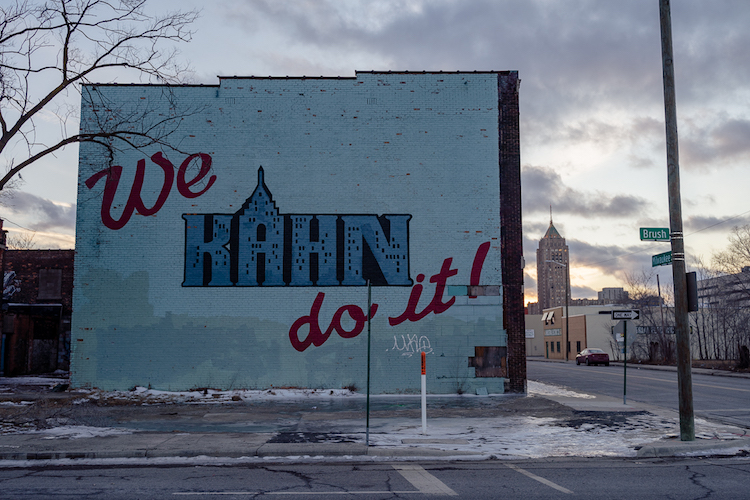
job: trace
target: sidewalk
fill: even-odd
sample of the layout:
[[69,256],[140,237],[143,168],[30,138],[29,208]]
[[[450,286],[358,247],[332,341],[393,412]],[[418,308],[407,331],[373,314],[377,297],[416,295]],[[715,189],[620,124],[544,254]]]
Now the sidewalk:
[[166,459],[179,460],[216,458],[290,461],[319,458],[340,460],[489,459],[508,459],[574,456],[666,457],[685,454],[730,455],[750,452],[750,437],[744,429],[703,421],[696,421],[697,441],[688,443],[677,440],[678,418],[677,413],[636,403],[626,405],[614,398],[596,397],[529,382],[530,397],[511,395],[479,396],[430,396],[427,400],[427,434],[422,434],[420,396],[371,396],[369,442],[367,447],[365,397],[344,391],[206,391],[202,393],[166,393],[142,389],[126,393],[48,392],[53,381],[47,380],[35,390],[0,378],[0,462],[4,466],[22,465],[27,460],[76,459]]

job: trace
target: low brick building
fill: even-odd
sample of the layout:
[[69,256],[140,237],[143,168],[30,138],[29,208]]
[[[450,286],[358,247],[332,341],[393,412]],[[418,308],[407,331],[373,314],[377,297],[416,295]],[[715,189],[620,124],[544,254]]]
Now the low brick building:
[[40,374],[69,369],[70,337],[70,324],[72,309],[74,250],[3,250],[2,261],[4,279],[3,302],[1,369],[4,375]]

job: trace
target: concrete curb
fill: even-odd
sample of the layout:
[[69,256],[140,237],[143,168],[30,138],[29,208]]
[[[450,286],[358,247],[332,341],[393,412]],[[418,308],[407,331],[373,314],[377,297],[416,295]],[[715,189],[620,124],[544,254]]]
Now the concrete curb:
[[292,445],[282,444],[277,446],[276,444],[266,445],[254,450],[217,452],[213,450],[135,450],[113,451],[89,451],[85,452],[71,451],[39,452],[0,452],[0,461],[47,460],[70,459],[116,459],[139,458],[191,458],[201,456],[217,458],[235,458],[248,457],[275,458],[308,456],[313,457],[393,457],[414,459],[477,456],[482,456],[482,453],[461,451],[450,451],[426,448],[385,448],[367,447],[363,444],[353,444],[353,446],[343,447],[338,444],[322,444],[303,443]]
[[[693,367],[690,373],[703,375],[750,379],[750,373],[737,373],[729,371],[704,368]],[[635,363],[628,363],[628,367],[634,369],[641,369],[659,371],[668,371],[677,372],[677,366],[661,365],[655,365]],[[565,363],[567,361],[530,357],[526,357],[527,362],[540,362]],[[611,365],[619,366],[624,365],[622,361],[610,360]],[[566,363],[573,363],[576,361],[573,360]]]
[[746,451],[750,451],[750,438],[737,438],[739,439],[721,440],[712,440],[680,441],[676,440],[672,441],[659,441],[642,447],[637,453],[637,458],[658,458],[675,457],[695,454],[698,455],[710,455],[721,454],[721,450],[727,450],[740,448]]

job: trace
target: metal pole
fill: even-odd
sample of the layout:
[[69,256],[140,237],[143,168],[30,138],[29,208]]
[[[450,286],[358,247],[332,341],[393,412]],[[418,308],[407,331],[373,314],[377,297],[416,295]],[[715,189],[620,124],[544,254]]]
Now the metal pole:
[[623,365],[624,369],[623,374],[623,404],[626,405],[626,382],[627,360],[627,324],[628,324],[627,320],[623,320],[623,341],[624,339],[623,346],[624,361]]
[[367,302],[367,371],[366,394],[366,446],[369,447],[370,413],[370,381],[371,337],[371,283],[368,279],[367,284],[368,289]]
[[569,290],[570,286],[569,281],[569,270],[568,266],[564,265],[564,271],[566,274],[565,306],[566,307],[565,338],[565,360],[569,362]]
[[680,427],[680,437],[682,441],[695,441],[690,350],[686,276],[681,203],[675,93],[670,4],[669,0],[659,0],[660,17],[666,132],[669,207],[673,277],[675,296],[675,329],[677,345],[677,360]]

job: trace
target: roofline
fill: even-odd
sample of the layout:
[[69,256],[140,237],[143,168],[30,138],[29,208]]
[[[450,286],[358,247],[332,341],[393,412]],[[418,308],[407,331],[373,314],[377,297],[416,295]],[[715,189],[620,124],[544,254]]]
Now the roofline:
[[[218,80],[243,79],[268,80],[355,80],[359,74],[407,75],[418,75],[422,74],[439,75],[482,74],[510,75],[519,72],[516,70],[505,70],[501,71],[485,70],[479,71],[475,70],[471,71],[410,71],[406,70],[396,71],[373,70],[365,71],[355,70],[355,76],[309,76],[305,75],[299,76],[261,76],[251,75],[247,76],[237,75],[229,76],[217,75]],[[198,87],[213,88],[220,87],[220,84],[173,84],[167,83],[163,84],[145,83],[86,83],[82,86],[115,86],[148,87],[160,86],[165,87]]]
[[246,76],[236,75],[230,76],[216,75],[221,79],[329,79],[333,80],[352,79],[356,79],[356,75],[361,74],[411,74],[409,75],[420,74],[488,74],[509,75],[518,72],[515,70],[510,70],[496,71],[492,70],[480,71],[476,70],[470,71],[445,71],[441,70],[437,71],[429,71],[425,70],[421,71],[397,70],[355,70],[355,76],[310,76],[306,75],[298,76],[260,76],[254,75]]
[[193,87],[198,88],[216,88],[220,87],[220,84],[181,84],[159,83],[113,83],[85,83],[81,85],[84,87],[108,87],[110,86],[115,87],[119,86],[138,87],[162,87],[189,88]]

